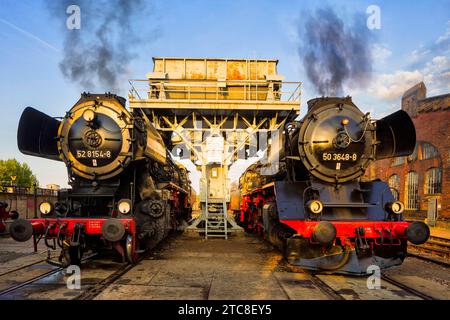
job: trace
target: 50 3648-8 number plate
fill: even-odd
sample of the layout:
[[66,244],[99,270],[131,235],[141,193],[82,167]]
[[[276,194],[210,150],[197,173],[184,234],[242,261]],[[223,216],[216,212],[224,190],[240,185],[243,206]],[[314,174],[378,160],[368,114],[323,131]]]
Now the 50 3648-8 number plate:
[[339,161],[341,162],[346,161],[350,161],[352,162],[357,161],[358,157],[356,153],[326,153],[326,152],[322,154],[322,161]]
[[107,150],[108,151],[98,150],[77,150],[76,154],[76,158],[89,159],[93,158],[94,159],[107,159],[111,158],[111,151]]

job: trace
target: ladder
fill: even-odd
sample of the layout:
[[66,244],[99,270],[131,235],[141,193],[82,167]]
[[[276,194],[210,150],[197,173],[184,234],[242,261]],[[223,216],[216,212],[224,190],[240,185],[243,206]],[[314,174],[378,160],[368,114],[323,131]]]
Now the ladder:
[[[221,176],[222,186],[222,203],[210,205],[208,202],[209,186],[208,182],[207,184],[206,211],[205,228],[205,239],[208,239],[208,237],[218,237],[228,239],[228,235],[227,224],[228,216],[226,200],[225,181],[223,175],[223,170],[221,170],[222,178]],[[221,168],[223,168],[223,164],[221,164]],[[212,211],[209,209],[213,209]]]
[[205,239],[215,237],[228,239],[228,233],[237,232],[243,232],[244,230],[235,222],[233,218],[228,216],[228,212],[225,179],[222,179],[222,196],[220,201],[216,199],[217,202],[210,203],[209,195],[209,184],[206,180],[205,190],[205,201],[202,205],[202,210],[201,215],[186,228],[186,231],[196,231],[204,234]]
[[[208,239],[210,237],[218,237],[228,239],[228,220],[227,207],[225,201],[221,205],[217,206],[207,206],[206,210],[205,229],[205,239]],[[214,209],[211,212],[210,209]]]

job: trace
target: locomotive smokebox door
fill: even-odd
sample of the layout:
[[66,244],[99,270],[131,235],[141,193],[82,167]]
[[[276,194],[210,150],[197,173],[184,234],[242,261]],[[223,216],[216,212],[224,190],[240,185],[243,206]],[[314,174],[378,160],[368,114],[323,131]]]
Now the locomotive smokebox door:
[[307,170],[319,180],[330,183],[341,183],[350,181],[362,175],[373,157],[375,142],[373,132],[373,125],[368,115],[363,114],[349,99],[331,98],[317,101],[310,109],[310,113],[304,120],[297,137],[297,146],[293,140],[292,150],[298,149],[299,156]]

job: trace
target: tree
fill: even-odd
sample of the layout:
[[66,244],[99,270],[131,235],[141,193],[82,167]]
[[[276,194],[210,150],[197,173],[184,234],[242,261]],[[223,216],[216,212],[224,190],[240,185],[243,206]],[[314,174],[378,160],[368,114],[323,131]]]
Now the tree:
[[[38,184],[36,177],[30,168],[26,163],[22,163],[22,164],[15,159],[9,159],[7,160],[0,160],[0,184],[7,185],[13,184],[19,186],[32,187],[34,183]],[[14,181],[12,177],[16,177]]]

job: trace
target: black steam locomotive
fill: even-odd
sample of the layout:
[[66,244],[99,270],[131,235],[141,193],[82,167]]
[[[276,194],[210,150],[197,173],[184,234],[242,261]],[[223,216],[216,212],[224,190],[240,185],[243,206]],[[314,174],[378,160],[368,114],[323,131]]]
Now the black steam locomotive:
[[[387,183],[377,180],[370,181],[363,176],[370,163],[376,160],[409,155],[413,152],[416,141],[414,125],[406,112],[398,111],[378,121],[372,121],[368,114],[362,113],[349,97],[345,98],[324,97],[308,101],[308,114],[300,121],[288,121],[285,127],[280,150],[271,150],[267,165],[259,162],[250,167],[241,177],[240,182],[242,193],[239,220],[246,230],[257,232],[282,250],[291,264],[308,269],[351,274],[366,274],[368,266],[375,265],[382,269],[401,264],[407,254],[407,240],[415,244],[425,243],[429,236],[429,227],[421,222],[406,223],[401,216],[405,205],[394,198],[393,192]],[[276,165],[275,159],[280,159]]]
[[182,227],[191,217],[190,196],[190,183],[186,169],[173,161],[160,134],[141,110],[128,111],[125,106],[125,99],[112,94],[84,94],[60,121],[29,107],[24,110],[19,123],[18,134],[18,146],[22,153],[54,160],[63,160],[67,168],[71,189],[60,190],[58,203],[43,202],[39,206],[40,218],[28,220],[18,220],[10,225],[10,234],[16,241],[26,241],[33,236],[35,249],[39,240],[43,239],[49,248],[56,249],[57,244],[61,249],[60,263],[79,264],[85,251],[115,248],[124,261],[135,262],[141,252],[153,247],[167,235],[169,231]]

